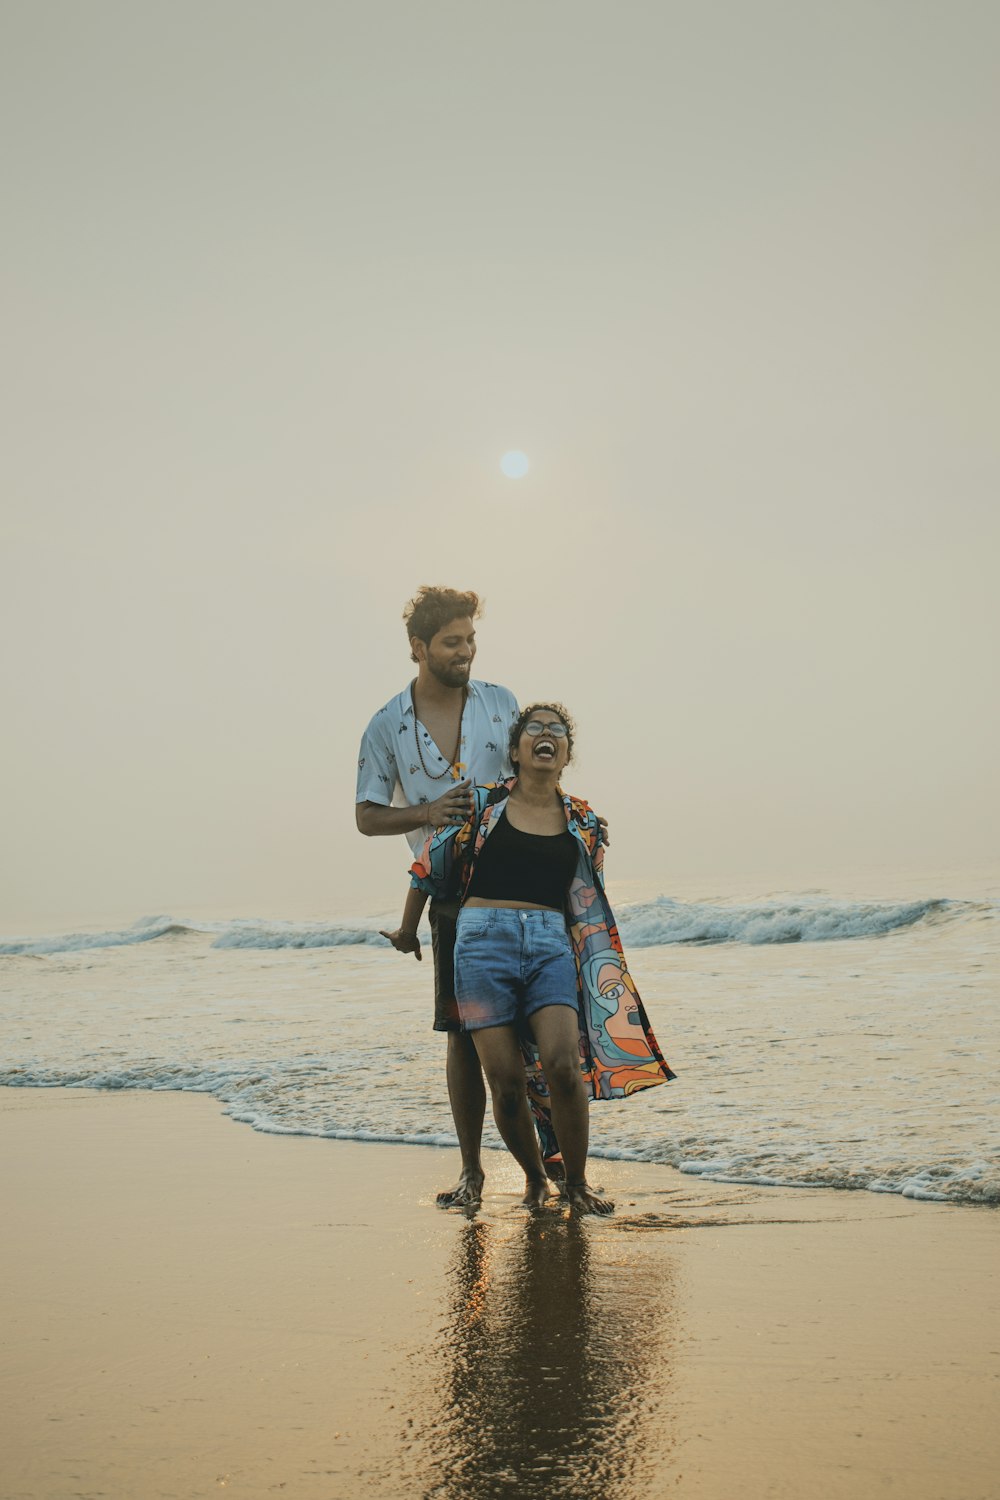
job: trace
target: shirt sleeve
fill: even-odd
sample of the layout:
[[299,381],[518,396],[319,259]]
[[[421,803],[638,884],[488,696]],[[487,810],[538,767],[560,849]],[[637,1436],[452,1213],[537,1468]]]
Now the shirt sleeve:
[[440,899],[452,899],[460,896],[463,884],[463,875],[471,858],[477,830],[493,786],[477,784],[473,789],[473,815],[466,823],[446,825],[436,830],[427,840],[421,853],[410,868],[411,886]]
[[513,774],[513,767],[510,760],[509,745],[509,738],[510,730],[520,714],[520,710],[517,699],[509,689],[502,689],[506,697],[506,701],[500,710],[504,717],[503,732],[503,756],[500,777],[505,778]]
[[356,796],[356,803],[370,802],[383,806],[391,806],[398,775],[395,755],[388,732],[389,722],[389,711],[382,711],[371,720],[362,737],[359,753]]
[[593,844],[591,855],[595,877],[602,892],[605,884],[603,868],[606,845],[604,831],[599,822],[597,815],[592,809],[588,809],[588,818]]
[[421,854],[410,868],[411,886],[439,899],[443,899],[456,895],[459,874],[458,863],[455,857],[455,842],[459,829],[459,825],[450,825],[434,832],[428,839]]

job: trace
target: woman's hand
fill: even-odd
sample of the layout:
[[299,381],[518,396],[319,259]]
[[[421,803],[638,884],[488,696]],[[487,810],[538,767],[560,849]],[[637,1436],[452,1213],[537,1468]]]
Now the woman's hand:
[[470,780],[464,780],[453,785],[437,799],[427,805],[427,822],[435,827],[451,824],[466,822],[471,815],[473,803]]
[[398,952],[405,954],[413,953],[418,961],[422,961],[421,945],[417,933],[400,928],[392,932],[380,931],[380,935],[387,939]]

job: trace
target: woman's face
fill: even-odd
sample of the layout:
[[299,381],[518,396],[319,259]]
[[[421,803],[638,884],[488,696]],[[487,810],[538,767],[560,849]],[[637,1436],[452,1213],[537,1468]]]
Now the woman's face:
[[[569,744],[568,735],[558,736],[547,732],[547,725],[563,725],[559,715],[548,709],[540,709],[531,714],[521,733],[517,749],[517,768],[528,766],[541,770],[553,770],[558,774],[563,770],[569,759]],[[532,733],[538,726],[543,726],[536,732]]]

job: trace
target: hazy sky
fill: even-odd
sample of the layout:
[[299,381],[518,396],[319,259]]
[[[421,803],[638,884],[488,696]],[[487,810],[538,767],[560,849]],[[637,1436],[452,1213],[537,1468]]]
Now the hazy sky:
[[[3,163],[2,744],[1,932],[170,911],[290,917],[391,907],[407,860],[404,840],[361,840],[352,816],[357,742],[366,718],[411,675],[400,609],[421,582],[480,588],[486,599],[477,674],[568,702],[581,726],[575,788],[612,819],[614,872],[672,881],[739,871],[797,880],[860,861],[923,870],[982,862],[997,850],[997,576],[1000,203],[1000,9],[994,3],[723,3],[397,0],[393,3],[5,3],[0,10],[0,151]],[[528,477],[506,480],[498,460],[511,447],[530,455]]]

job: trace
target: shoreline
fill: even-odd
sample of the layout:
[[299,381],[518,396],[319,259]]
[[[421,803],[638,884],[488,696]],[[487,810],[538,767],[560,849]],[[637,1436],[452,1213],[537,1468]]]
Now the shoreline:
[[[588,1158],[590,1174],[619,1165],[644,1171],[672,1173],[691,1183],[701,1182],[706,1189],[738,1189],[755,1194],[811,1195],[829,1193],[835,1196],[863,1194],[911,1203],[1000,1212],[1000,1200],[954,1197],[905,1183],[902,1188],[874,1187],[863,1184],[843,1184],[817,1181],[768,1179],[757,1181],[693,1171],[669,1163],[624,1154],[617,1148],[604,1148],[592,1141]],[[434,1152],[458,1152],[457,1140],[454,1136],[402,1135],[321,1132],[310,1129],[260,1125],[253,1119],[230,1111],[225,1099],[212,1091],[199,1088],[142,1087],[131,1083],[113,1087],[93,1087],[87,1084],[13,1083],[0,1080],[0,1097],[19,1092],[48,1092],[117,1097],[134,1094],[157,1097],[180,1096],[209,1100],[223,1118],[260,1136],[294,1140],[312,1140],[336,1145],[405,1148]],[[498,1140],[485,1138],[481,1146],[486,1159],[506,1157],[506,1149]]]
[[489,1153],[485,1205],[475,1216],[437,1210],[432,1199],[458,1161],[438,1148],[236,1130],[210,1095],[16,1087],[0,1089],[0,1178],[8,1211],[1,1287],[8,1338],[0,1355],[0,1385],[9,1431],[2,1460],[4,1500],[52,1500],[70,1493],[128,1497],[293,1494],[300,1497],[515,1496],[536,1485],[567,1497],[616,1483],[634,1500],[674,1491],[693,1500],[859,1496],[884,1491],[914,1500],[990,1500],[1000,1455],[993,1417],[1000,1383],[1000,1313],[996,1221],[976,1208],[859,1191],[727,1185],[646,1163],[595,1157],[592,1170],[619,1204],[613,1219],[569,1219],[555,1204],[533,1219],[518,1208],[519,1176],[504,1152]]

